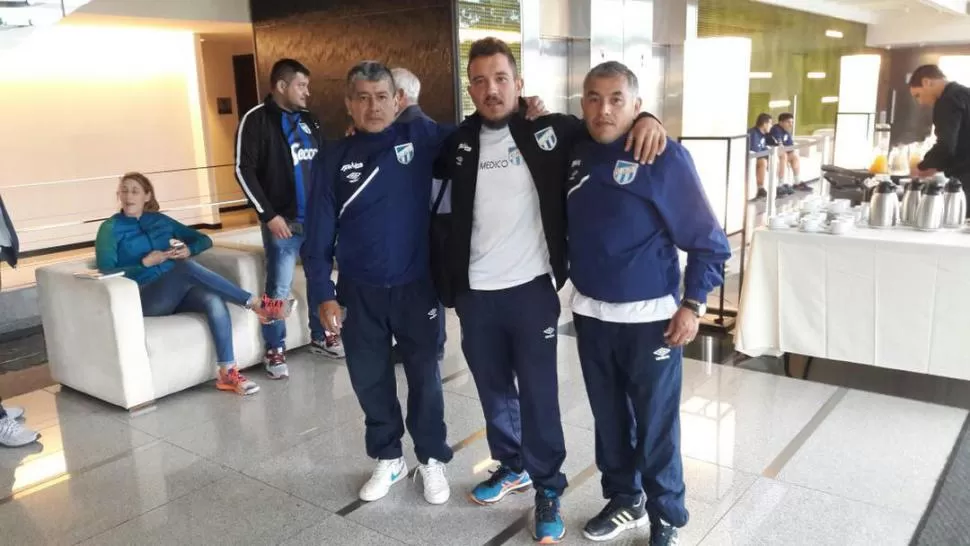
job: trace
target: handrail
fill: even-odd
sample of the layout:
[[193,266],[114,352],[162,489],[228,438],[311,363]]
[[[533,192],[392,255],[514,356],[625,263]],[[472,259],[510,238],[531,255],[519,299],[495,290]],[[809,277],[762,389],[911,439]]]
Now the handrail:
[[[47,225],[22,228],[17,229],[18,233],[34,232],[88,224],[104,221],[111,217],[102,217],[99,218]],[[164,213],[176,211],[189,210],[199,208],[214,207],[226,205],[230,206],[249,203],[247,199],[234,200],[184,206],[176,207],[160,210],[160,212]]]
[[[0,190],[18,189],[36,187],[95,181],[113,179],[120,179],[125,173],[111,175],[51,181],[21,184],[0,187]],[[197,170],[221,168],[228,167],[234,167],[234,164],[223,164],[216,165],[163,170],[158,171],[142,172],[145,176],[163,174],[170,174]]]
[[816,146],[827,138],[823,136],[806,136],[802,137],[793,137],[803,142],[796,142],[791,146],[768,146],[768,149],[761,152],[748,152],[749,159],[754,158],[767,158],[770,154],[774,152],[779,148],[789,151],[799,150]]

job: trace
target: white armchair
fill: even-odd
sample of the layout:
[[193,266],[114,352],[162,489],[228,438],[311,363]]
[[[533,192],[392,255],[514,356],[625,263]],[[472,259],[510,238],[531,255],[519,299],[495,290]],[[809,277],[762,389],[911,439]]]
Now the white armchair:
[[[56,382],[126,409],[131,409],[212,379],[216,376],[216,356],[211,334],[202,315],[188,314],[147,318],[143,316],[137,283],[122,277],[94,280],[78,278],[73,275],[94,265],[86,260],[41,267],[36,274],[51,375]],[[223,248],[212,248],[194,259],[250,292],[259,293],[262,276],[261,258],[250,253]],[[241,369],[261,362],[262,353],[258,318],[250,311],[229,304],[233,327],[233,338],[236,360]]]

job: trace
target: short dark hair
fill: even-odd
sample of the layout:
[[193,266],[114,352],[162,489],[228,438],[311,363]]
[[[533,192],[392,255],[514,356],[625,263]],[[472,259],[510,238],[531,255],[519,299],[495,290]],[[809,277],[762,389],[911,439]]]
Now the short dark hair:
[[386,65],[377,61],[362,61],[353,66],[348,72],[346,77],[347,91],[349,96],[354,82],[362,80],[364,81],[377,82],[387,80],[390,85],[390,90],[392,93],[396,92],[396,84],[391,71]]
[[472,43],[469,51],[468,64],[466,71],[470,70],[471,63],[476,59],[482,57],[489,57],[499,54],[504,55],[507,59],[513,71],[513,76],[518,76],[517,65],[513,52],[506,42],[494,37],[485,37]]
[[938,65],[932,64],[919,66],[912,74],[909,81],[909,85],[911,88],[922,87],[922,83],[923,79],[940,80],[944,80],[947,78]]
[[755,127],[759,127],[772,120],[772,116],[766,113],[762,113],[758,115],[756,120]]
[[792,113],[786,112],[787,113],[783,113],[778,116],[778,123],[783,123],[787,121],[792,120],[794,119],[794,115]]
[[617,61],[607,61],[597,65],[589,71],[584,79],[583,87],[586,87],[592,79],[603,78],[624,77],[630,90],[634,96],[638,95],[639,89],[638,79],[635,73],[624,64]]
[[277,82],[282,81],[289,83],[296,74],[302,74],[310,78],[310,72],[308,68],[300,62],[293,59],[285,58],[277,61],[273,66],[271,71],[270,80],[271,86],[275,88]]

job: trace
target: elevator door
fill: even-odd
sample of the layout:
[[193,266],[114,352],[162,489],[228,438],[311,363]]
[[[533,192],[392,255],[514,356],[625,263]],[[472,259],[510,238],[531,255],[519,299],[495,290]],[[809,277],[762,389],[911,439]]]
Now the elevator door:
[[589,40],[572,38],[542,37],[540,41],[540,67],[532,77],[539,78],[535,86],[550,112],[571,114],[582,117],[581,102],[583,79],[590,68],[589,49]]

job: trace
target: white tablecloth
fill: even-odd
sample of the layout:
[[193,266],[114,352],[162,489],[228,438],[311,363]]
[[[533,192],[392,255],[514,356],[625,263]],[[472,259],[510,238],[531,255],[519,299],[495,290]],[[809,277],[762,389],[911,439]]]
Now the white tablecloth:
[[946,231],[927,233],[908,228],[885,230],[860,228],[847,235],[809,234],[793,230],[775,231],[762,229],[755,233],[745,277],[735,342],[738,351],[751,356],[791,353],[970,380],[970,233]]

